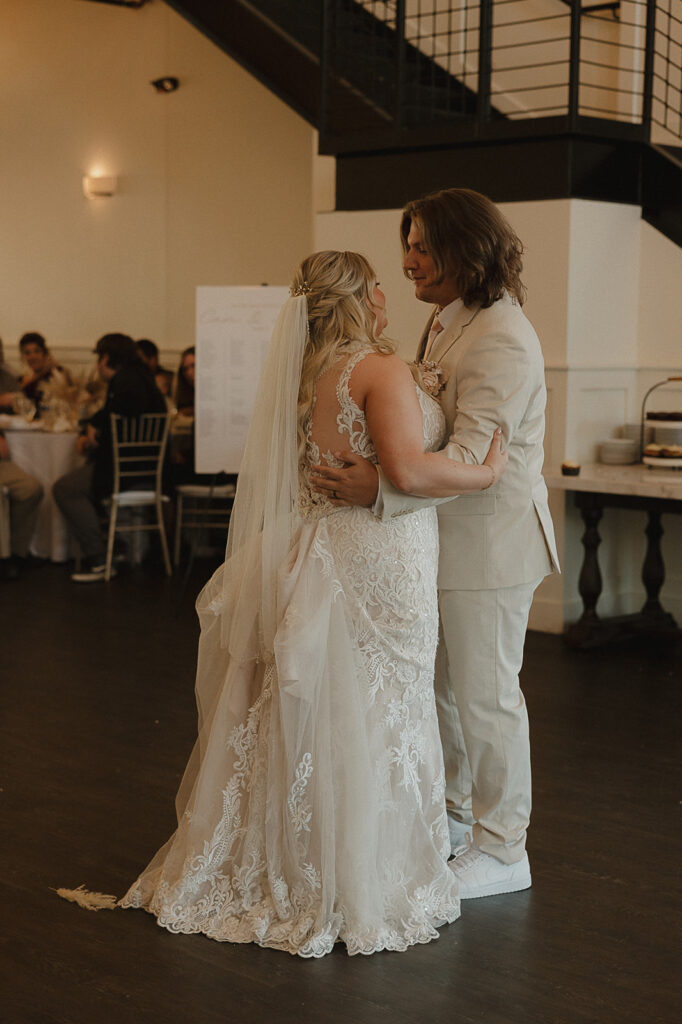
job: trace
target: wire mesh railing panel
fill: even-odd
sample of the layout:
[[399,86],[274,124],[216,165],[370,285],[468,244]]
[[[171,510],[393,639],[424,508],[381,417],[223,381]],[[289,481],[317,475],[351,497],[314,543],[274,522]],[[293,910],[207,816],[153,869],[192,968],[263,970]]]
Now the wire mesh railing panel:
[[509,119],[522,119],[567,114],[569,106],[570,21],[570,10],[559,0],[501,0],[493,5],[493,28],[491,50],[491,104]]
[[682,136],[682,0],[498,0],[323,0],[326,12],[326,46],[327,130],[336,135],[379,130],[383,136],[443,124],[476,125],[479,135],[487,123],[562,116],[585,117],[635,126],[647,137],[651,125],[658,140],[678,145]]
[[679,145],[682,133],[682,0],[662,0],[657,5],[657,12],[654,39],[652,98],[652,139],[663,144]]
[[582,18],[580,45],[580,83],[578,109],[581,114],[634,124],[641,124],[644,114],[644,87],[646,56],[646,35],[647,5],[645,0],[622,0],[617,11],[594,12],[591,16]]
[[457,118],[471,117],[475,109],[478,80],[479,0],[334,0],[332,13],[329,19],[328,59],[331,76],[329,118],[331,125],[357,132],[391,127],[404,128]]
[[344,133],[363,132],[379,127],[390,127],[398,116],[401,100],[398,92],[400,80],[400,44],[395,3],[387,3],[382,0],[334,0],[327,23],[327,51],[331,84],[329,115],[331,129]]
[[419,123],[425,119],[429,121],[472,116],[476,108],[476,95],[478,91],[480,8],[478,0],[405,0],[406,93],[406,123]]

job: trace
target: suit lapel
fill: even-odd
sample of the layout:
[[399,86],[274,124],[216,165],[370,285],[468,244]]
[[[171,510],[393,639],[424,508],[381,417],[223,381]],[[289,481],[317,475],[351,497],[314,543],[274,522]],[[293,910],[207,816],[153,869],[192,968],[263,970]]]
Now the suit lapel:
[[450,326],[441,332],[436,339],[430,355],[431,360],[438,361],[444,354],[448,352],[462,330],[463,325],[468,323],[475,314],[475,310],[467,307],[462,307],[458,312]]

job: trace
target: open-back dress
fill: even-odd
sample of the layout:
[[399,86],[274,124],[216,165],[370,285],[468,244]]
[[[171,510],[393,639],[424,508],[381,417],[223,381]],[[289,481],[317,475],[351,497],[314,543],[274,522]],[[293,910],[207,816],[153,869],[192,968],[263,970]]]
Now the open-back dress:
[[[238,552],[215,573],[196,602],[201,624],[198,677],[212,680],[210,706],[200,707],[200,736],[178,795],[178,829],[122,899],[122,906],[146,908],[171,932],[202,933],[216,940],[255,943],[307,957],[321,957],[342,940],[350,954],[402,949],[437,938],[436,928],[459,917],[457,883],[446,863],[450,852],[444,793],[445,782],[433,687],[434,660],[438,634],[437,593],[438,532],[435,508],[429,508],[382,523],[366,508],[337,508],[309,487],[310,468],[345,447],[377,462],[364,414],[352,397],[353,369],[374,349],[360,343],[330,371],[336,423],[335,448],[322,430],[317,437],[318,403],[308,421],[306,465],[301,475],[295,540],[279,573],[279,618],[272,659],[236,661],[220,638],[226,599],[242,607],[245,593],[257,597],[258,580],[241,579]],[[438,402],[419,389],[426,450],[439,449],[446,425]]]

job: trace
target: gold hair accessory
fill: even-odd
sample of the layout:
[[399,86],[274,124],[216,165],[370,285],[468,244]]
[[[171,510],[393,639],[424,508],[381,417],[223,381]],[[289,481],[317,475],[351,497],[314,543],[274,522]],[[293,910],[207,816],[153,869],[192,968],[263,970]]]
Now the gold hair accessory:
[[291,293],[292,297],[309,294],[311,290],[310,286],[307,280],[303,280],[299,285],[292,289]]

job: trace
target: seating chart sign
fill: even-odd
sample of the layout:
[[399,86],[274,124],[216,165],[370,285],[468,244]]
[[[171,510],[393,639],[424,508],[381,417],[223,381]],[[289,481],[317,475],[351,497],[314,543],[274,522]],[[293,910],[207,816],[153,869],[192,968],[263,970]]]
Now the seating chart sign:
[[198,287],[196,297],[196,359],[195,454],[196,470],[200,473],[238,473],[261,371],[278,314],[289,294],[288,288],[265,286]]

